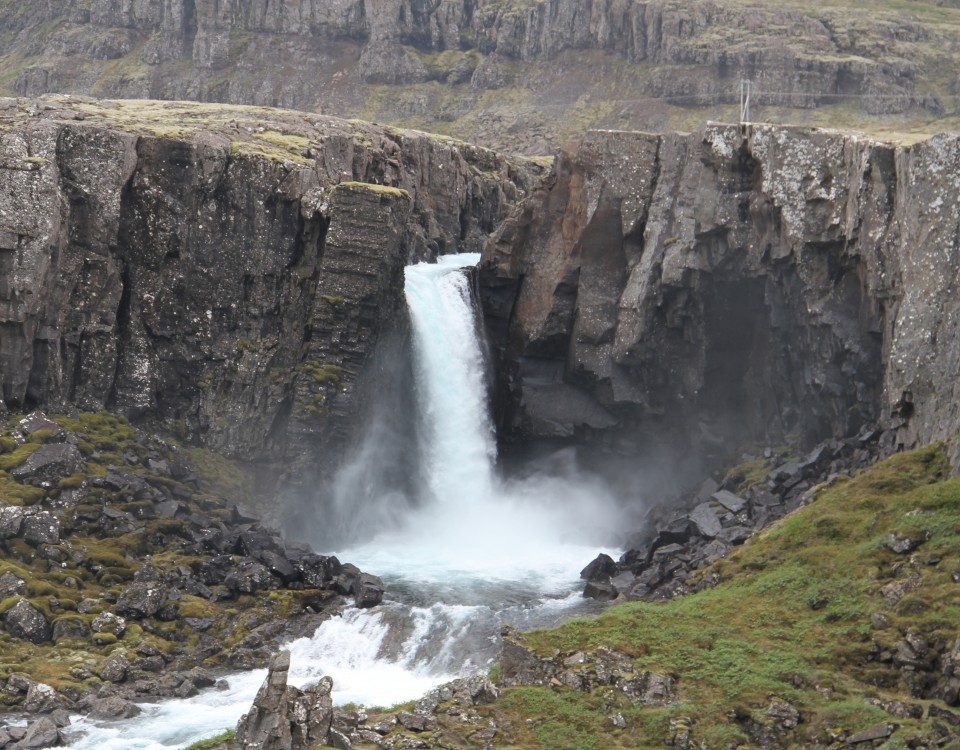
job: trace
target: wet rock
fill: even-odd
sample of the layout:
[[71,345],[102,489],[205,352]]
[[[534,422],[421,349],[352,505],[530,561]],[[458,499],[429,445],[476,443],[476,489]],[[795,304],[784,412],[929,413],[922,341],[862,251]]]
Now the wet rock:
[[235,565],[222,581],[229,590],[247,594],[251,594],[258,591],[276,589],[279,585],[278,579],[262,564],[250,558],[245,558]]
[[301,691],[287,685],[290,657],[289,652],[282,652],[275,656],[270,665],[267,676],[256,697],[250,711],[241,718],[238,724],[234,745],[237,750],[288,750],[292,747],[307,747],[327,744],[330,736],[333,713],[331,700],[332,680],[325,676],[320,682]]
[[63,746],[63,739],[54,721],[48,717],[43,717],[29,724],[25,736],[20,741],[11,746],[11,750],[38,750],[42,748]]
[[581,570],[580,574],[580,578],[588,581],[605,581],[618,573],[618,567],[615,561],[608,555],[604,553],[600,553],[597,557]]
[[90,718],[105,720],[118,720],[131,718],[140,714],[141,710],[136,704],[124,699],[118,695],[114,695],[103,698],[96,699],[92,702],[89,714]]
[[7,631],[16,638],[20,638],[38,644],[50,641],[52,637],[52,628],[44,615],[24,598],[17,603],[4,615],[4,623]]
[[583,597],[595,599],[601,601],[613,601],[618,595],[618,589],[610,582],[588,581],[583,592]]
[[381,579],[377,576],[366,573],[361,573],[356,578],[353,584],[351,591],[355,598],[356,607],[365,608],[373,607],[381,602],[384,594],[384,585]]

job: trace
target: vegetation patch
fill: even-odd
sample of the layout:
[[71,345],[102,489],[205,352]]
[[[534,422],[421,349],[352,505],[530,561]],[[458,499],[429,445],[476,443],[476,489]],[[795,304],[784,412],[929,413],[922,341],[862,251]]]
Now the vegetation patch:
[[[878,655],[894,652],[907,632],[950,650],[960,633],[960,587],[951,577],[960,567],[960,479],[949,478],[949,465],[940,446],[930,447],[894,456],[857,476],[820,493],[815,501],[758,535],[707,572],[720,574],[720,585],[664,603],[628,603],[612,607],[596,619],[572,621],[559,628],[525,634],[522,642],[544,656],[610,648],[631,656],[635,669],[673,676],[691,735],[713,748],[751,741],[747,729],[770,721],[765,712],[773,699],[787,701],[798,710],[806,736],[826,744],[892,718],[869,700],[912,702],[908,672],[901,672]],[[500,702],[518,747],[658,747],[668,740],[671,720],[676,730],[677,709],[635,708],[623,713],[628,728],[616,731],[606,718],[617,705],[598,701],[598,691],[582,694],[562,687],[508,688]],[[899,718],[899,736],[928,737],[931,726],[916,718]],[[913,556],[895,553],[887,542],[890,534],[922,540]],[[907,597],[891,604],[888,586],[915,575],[920,582]],[[879,671],[889,678],[877,681]]]

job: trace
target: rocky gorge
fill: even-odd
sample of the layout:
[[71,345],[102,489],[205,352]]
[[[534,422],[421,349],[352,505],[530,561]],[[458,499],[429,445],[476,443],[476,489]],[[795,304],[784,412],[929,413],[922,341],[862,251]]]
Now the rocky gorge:
[[[284,658],[275,660],[258,703],[241,723],[237,747],[383,746],[432,747],[514,744],[557,748],[555,724],[635,744],[788,747],[802,729],[811,747],[887,741],[889,716],[910,721],[912,748],[955,741],[956,629],[942,608],[955,606],[957,442],[957,302],[960,148],[951,134],[900,144],[820,129],[708,124],[690,135],[594,130],[563,148],[548,175],[541,163],[426,134],[319,116],[251,108],[152,102],[104,102],[60,96],[0,101],[0,377],[7,420],[0,455],[7,596],[1,603],[7,645],[34,644],[4,678],[8,705],[127,712],[130,698],[187,694],[210,682],[209,667],[264,665],[278,642],[310,627],[344,595],[373,606],[384,591],[376,577],[281,538],[267,523],[297,525],[303,486],[322,487],[355,443],[379,372],[405,329],[401,281],[404,264],[459,250],[483,250],[477,285],[491,351],[495,419],[504,448],[566,445],[614,466],[681,455],[682,488],[662,497],[620,561],[600,558],[584,573],[597,597],[671,602],[672,611],[637,601],[554,634],[508,635],[498,674],[446,686],[424,703],[386,713],[333,709],[327,683],[302,690],[286,687]],[[686,659],[728,659],[698,687],[644,626],[674,611],[681,621],[740,606],[732,590],[766,613],[763,591],[782,590],[774,559],[800,595],[768,618],[810,628],[810,657],[781,644],[784,664],[756,654],[758,681],[736,694],[729,622],[677,633]],[[83,657],[84,669],[33,681],[61,641]],[[833,739],[828,706],[843,699],[852,707]],[[9,738],[12,747],[42,747],[24,735]],[[828,653],[847,666],[826,676]],[[824,567],[796,552],[818,548]],[[232,507],[239,494],[254,508]]]

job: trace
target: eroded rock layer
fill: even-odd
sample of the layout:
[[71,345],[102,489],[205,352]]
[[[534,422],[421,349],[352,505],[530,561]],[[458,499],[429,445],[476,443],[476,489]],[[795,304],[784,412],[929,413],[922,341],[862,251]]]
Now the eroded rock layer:
[[910,146],[895,146],[851,135],[808,129],[711,125],[690,136],[597,131],[566,147],[549,182],[499,232],[486,249],[481,275],[487,317],[499,359],[498,416],[506,437],[518,439],[585,437],[672,444],[719,455],[745,440],[781,441],[794,435],[809,446],[822,438],[847,436],[876,419],[887,429],[891,447],[919,445],[958,434],[959,308],[954,291],[960,266],[960,137],[943,135]]

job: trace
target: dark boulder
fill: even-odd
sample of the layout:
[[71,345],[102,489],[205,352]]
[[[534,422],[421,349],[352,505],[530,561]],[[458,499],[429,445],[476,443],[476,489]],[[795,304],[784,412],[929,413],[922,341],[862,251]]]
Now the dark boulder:
[[617,575],[618,569],[616,562],[608,555],[604,553],[600,553],[597,557],[581,570],[579,578],[590,581],[605,581],[614,576]]
[[744,499],[727,490],[719,490],[711,495],[710,498],[734,514],[739,513],[747,506],[747,501]]
[[92,702],[90,710],[88,715],[92,718],[103,720],[118,720],[131,718],[141,713],[141,709],[135,704],[125,699],[118,695],[113,695],[102,698],[96,699]]
[[63,745],[63,739],[54,721],[48,717],[43,717],[28,725],[24,738],[9,747],[13,750],[37,750],[41,748],[58,747]]
[[105,681],[113,683],[119,683],[124,681],[130,668],[130,663],[125,654],[120,651],[114,651],[102,664],[97,671],[98,675]]
[[354,582],[351,592],[355,598],[356,607],[365,608],[373,607],[381,602],[384,594],[384,585],[381,579],[377,576],[366,573],[361,573]]
[[0,540],[14,538],[20,536],[25,512],[24,508],[16,506],[0,507]]
[[689,515],[689,519],[694,531],[699,535],[706,538],[711,538],[715,537],[720,533],[722,526],[720,521],[716,513],[709,503],[701,503],[692,510]]
[[7,631],[16,638],[20,638],[38,644],[50,641],[52,636],[52,628],[43,614],[26,599],[22,599],[4,615],[4,623]]
[[17,594],[23,594],[26,590],[26,582],[11,571],[5,571],[0,577],[0,599]]
[[45,544],[58,544],[60,540],[60,524],[57,517],[48,512],[44,511],[39,513],[25,516],[23,520],[22,531],[23,540],[34,546],[39,546]]
[[232,570],[225,576],[224,583],[229,590],[249,594],[264,590],[278,589],[279,581],[265,566],[253,559],[245,558],[236,564]]
[[120,596],[115,606],[115,611],[117,615],[138,620],[154,616],[162,606],[167,596],[166,588],[161,583],[150,581],[142,581],[133,583],[121,591]]
[[37,486],[52,484],[79,471],[83,464],[84,460],[82,455],[76,446],[68,443],[49,443],[43,445],[26,459],[22,464],[11,471],[11,475],[20,482]]
[[583,594],[583,598],[590,598],[602,601],[609,601],[615,599],[618,595],[618,590],[611,583],[596,581],[588,581],[584,589]]

